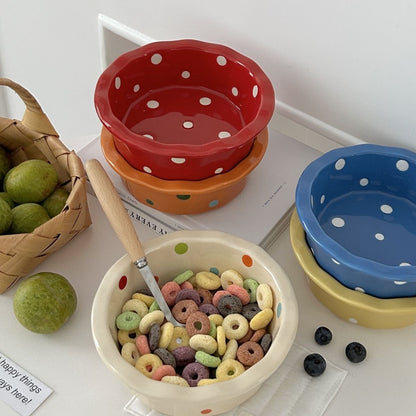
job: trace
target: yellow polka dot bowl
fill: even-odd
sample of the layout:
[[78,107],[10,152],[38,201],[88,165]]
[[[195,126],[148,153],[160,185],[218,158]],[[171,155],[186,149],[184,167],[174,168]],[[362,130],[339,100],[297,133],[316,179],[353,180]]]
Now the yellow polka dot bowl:
[[257,137],[249,154],[232,169],[227,172],[198,181],[172,180],[165,180],[136,169],[128,163],[118,151],[115,145],[113,135],[104,127],[101,133],[101,148],[108,163],[120,176],[127,189],[138,201],[159,211],[176,214],[195,214],[213,210],[222,207],[233,199],[244,189],[249,175],[261,161],[267,148],[268,140],[268,133],[266,128]]
[[222,232],[205,230],[201,231],[176,231],[143,243],[146,256],[153,273],[161,284],[189,269],[196,273],[200,271],[211,271],[217,273],[233,268],[244,277],[254,278],[260,283],[266,283],[271,287],[273,295],[273,316],[269,329],[273,339],[269,349],[262,359],[239,375],[232,379],[198,387],[186,387],[153,380],[145,376],[121,356],[118,341],[118,335],[115,322],[124,304],[133,294],[145,286],[138,269],[127,256],[120,258],[108,271],[103,278],[94,298],[92,309],[92,332],[95,345],[99,355],[106,365],[145,406],[170,416],[196,415],[217,415],[232,410],[254,395],[274,372],[279,371],[279,367],[285,359],[295,339],[298,323],[298,309],[295,294],[287,274],[275,260],[259,246],[237,237]]
[[361,144],[331,150],[310,163],[299,178],[296,191],[296,208],[310,246],[319,265],[345,286],[381,298],[416,297],[416,221],[416,153],[403,148],[370,144]]
[[256,62],[227,46],[190,39],[153,42],[121,55],[100,75],[96,86],[94,100],[98,116],[102,122],[113,134],[118,151],[137,169],[163,179],[200,180],[231,169],[249,153],[256,136],[267,126],[273,114],[275,103],[273,86],[267,76]]
[[293,250],[298,261],[306,274],[311,291],[318,300],[332,312],[340,318],[351,323],[370,328],[381,329],[399,328],[411,325],[416,322],[416,297],[410,297],[381,299],[346,287],[339,282],[319,266],[307,242],[305,232],[295,209],[290,224],[290,237]]

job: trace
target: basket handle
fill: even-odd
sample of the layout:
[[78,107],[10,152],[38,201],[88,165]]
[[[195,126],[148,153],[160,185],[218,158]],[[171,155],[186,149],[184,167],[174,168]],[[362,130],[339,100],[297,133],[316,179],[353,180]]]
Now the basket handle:
[[0,85],[7,86],[16,92],[25,104],[26,108],[21,122],[27,127],[43,134],[59,137],[59,134],[58,134],[46,115],[43,111],[40,105],[30,92],[19,84],[7,78],[0,78]]

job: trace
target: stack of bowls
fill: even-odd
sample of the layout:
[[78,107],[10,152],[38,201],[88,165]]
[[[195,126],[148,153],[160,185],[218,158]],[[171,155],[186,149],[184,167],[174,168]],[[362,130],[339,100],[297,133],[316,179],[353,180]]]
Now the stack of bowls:
[[296,210],[291,223],[291,242],[296,255],[309,278],[314,295],[340,317],[364,326],[379,328],[389,328],[405,326],[416,322],[416,221],[416,154],[403,148],[366,144],[336,149],[325,154],[310,164],[301,175],[296,191]]
[[136,199],[161,211],[181,214],[197,213],[222,206],[242,190],[245,184],[245,178],[260,162],[267,147],[267,126],[273,114],[275,103],[274,90],[269,79],[254,61],[225,46],[193,40],[177,40],[151,43],[120,56],[102,74],[97,82],[94,99],[97,113],[104,126],[102,136],[103,153],[110,164],[119,174]]

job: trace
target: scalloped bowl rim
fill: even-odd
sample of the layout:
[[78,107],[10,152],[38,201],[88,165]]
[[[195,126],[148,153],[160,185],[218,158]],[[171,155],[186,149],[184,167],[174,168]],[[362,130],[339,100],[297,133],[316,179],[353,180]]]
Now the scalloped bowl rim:
[[292,247],[297,258],[302,267],[312,281],[318,286],[325,291],[327,295],[338,298],[348,303],[353,306],[368,312],[384,312],[401,314],[407,312],[412,312],[416,315],[416,297],[390,298],[380,298],[345,287],[332,276],[320,267],[313,255],[307,243],[305,233],[296,210],[294,210],[290,223],[290,231]]
[[377,275],[378,278],[384,278],[392,281],[397,280],[405,280],[409,282],[416,282],[416,266],[411,265],[406,267],[388,265],[366,258],[353,254],[340,244],[325,233],[312,210],[310,200],[311,190],[312,184],[323,168],[343,157],[368,154],[377,154],[391,156],[396,156],[410,160],[416,165],[416,154],[403,148],[369,144],[361,144],[335,149],[330,151],[319,157],[308,165],[303,172],[300,177],[297,185],[295,198],[297,211],[300,221],[309,238],[330,256],[337,258],[338,261],[351,269],[360,271],[364,271],[370,275]]
[[111,166],[122,178],[133,183],[142,184],[159,192],[175,194],[179,192],[183,192],[191,193],[195,195],[201,195],[209,191],[223,189],[245,178],[248,174],[252,172],[261,161],[266,151],[268,143],[268,128],[262,130],[255,141],[249,154],[232,169],[226,172],[205,179],[188,181],[182,180],[165,180],[138,170],[131,166],[117,150],[112,137],[110,142],[103,144],[103,140],[110,140],[111,133],[103,126],[101,137],[104,155]]
[[[138,145],[147,152],[156,152],[161,155],[170,157],[173,151],[180,152],[190,157],[204,157],[241,146],[254,138],[269,122],[273,114],[275,106],[275,97],[272,83],[257,63],[251,59],[224,45],[189,39],[183,40],[159,41],[152,42],[120,56],[107,68],[103,72],[98,80],[94,95],[95,108],[102,123],[118,138],[134,148]],[[228,137],[211,141],[200,145],[176,144],[162,143],[150,140],[144,136],[133,132],[122,123],[113,113],[107,99],[107,89],[118,72],[132,60],[151,52],[156,52],[163,48],[185,48],[218,53],[243,65],[255,76],[261,92],[261,101],[256,116],[236,133]]]
[[[252,257],[257,259],[272,277],[278,287],[281,301],[289,307],[284,309],[285,316],[272,343],[267,355],[255,365],[234,379],[201,387],[191,388],[192,394],[186,395],[186,401],[194,404],[201,401],[212,401],[212,397],[224,398],[224,392],[231,388],[233,392],[227,392],[231,397],[251,392],[256,389],[277,370],[286,357],[295,339],[298,325],[298,308],[295,293],[288,276],[282,268],[264,249],[253,243],[230,234],[219,231],[203,230],[191,230],[173,232],[144,242],[143,244],[146,255],[164,245],[169,245],[184,241],[210,241],[238,249],[244,248]],[[121,357],[108,327],[106,305],[110,302],[114,280],[120,276],[112,271],[116,269],[125,267],[132,262],[125,254],[117,262],[112,265],[103,278],[94,297],[91,316],[91,327],[95,346],[99,355],[106,365],[131,389],[139,394],[152,399],[175,400],[188,388],[167,383],[155,384],[160,382],[149,379],[136,370]]]

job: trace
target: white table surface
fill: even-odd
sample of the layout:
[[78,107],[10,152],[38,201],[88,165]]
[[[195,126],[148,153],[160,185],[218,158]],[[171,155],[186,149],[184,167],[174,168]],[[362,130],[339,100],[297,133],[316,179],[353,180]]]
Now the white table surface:
[[[95,197],[88,196],[93,225],[56,253],[52,255],[34,271],[49,271],[62,274],[70,280],[78,294],[78,304],[76,312],[65,326],[55,333],[46,335],[32,333],[21,326],[14,317],[12,303],[16,285],[0,297],[0,311],[2,331],[0,341],[0,351],[53,389],[53,394],[34,412],[35,416],[52,416],[94,415],[109,416],[122,415],[124,406],[131,397],[131,393],[102,362],[95,350],[90,329],[90,315],[93,298],[102,277],[112,264],[125,253],[123,248],[112,230]],[[416,329],[415,325],[395,330],[372,330],[343,321],[329,311],[315,299],[308,287],[304,273],[296,260],[291,248],[287,229],[268,251],[281,265],[290,277],[298,299],[300,320],[296,342],[313,351],[318,352],[338,366],[347,370],[348,374],[340,390],[325,412],[325,416],[412,415],[416,413],[415,393],[416,389]],[[345,358],[344,347],[351,341],[360,341],[366,346],[368,353],[367,359],[359,364],[352,364]],[[327,346],[317,346],[313,338],[314,330],[321,325],[329,327],[333,333],[333,341]],[[136,228],[143,240],[155,237],[154,233],[137,223]],[[0,416],[16,416],[16,412],[0,401]],[[85,142],[86,138],[79,138],[71,142],[65,141],[66,146],[78,150]]]

